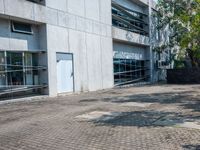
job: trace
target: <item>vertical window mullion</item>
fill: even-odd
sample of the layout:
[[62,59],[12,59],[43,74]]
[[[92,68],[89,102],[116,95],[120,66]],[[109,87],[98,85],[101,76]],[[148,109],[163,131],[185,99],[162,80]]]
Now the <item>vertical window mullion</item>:
[[26,83],[26,74],[25,61],[25,52],[23,52],[22,55],[22,60],[23,74],[23,84],[25,87]]

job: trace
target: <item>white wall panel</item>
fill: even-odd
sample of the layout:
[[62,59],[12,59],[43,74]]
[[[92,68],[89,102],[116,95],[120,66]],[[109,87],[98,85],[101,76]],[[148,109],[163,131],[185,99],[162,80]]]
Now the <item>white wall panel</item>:
[[111,25],[112,16],[111,15],[111,0],[99,0],[100,4],[100,21],[103,23]]
[[100,37],[92,34],[86,34],[87,52],[88,70],[88,77],[89,83],[88,81],[89,86],[89,90],[92,91],[93,91],[97,90],[102,89],[102,72],[101,67],[102,69],[101,54]]
[[54,25],[58,25],[58,11],[54,10],[55,9],[46,8],[46,22],[49,24]]
[[99,4],[99,0],[85,0],[85,6],[86,18],[92,19],[93,20],[100,21],[100,17],[99,12],[100,11],[99,8],[100,7]]
[[103,84],[103,88],[109,88],[113,87],[113,82],[114,84],[113,77],[114,79],[113,72],[113,50],[112,39],[110,38],[105,37],[101,37],[101,43],[102,57],[101,55],[102,61],[102,76]]
[[78,17],[77,15],[76,20],[76,29],[80,31],[85,31],[85,29],[86,23],[84,22],[86,22],[85,19],[86,18]]
[[34,18],[33,13],[34,15],[33,11],[34,7],[33,3],[27,2],[29,1],[15,0],[7,0],[3,1],[5,2],[5,13],[9,15],[14,16],[20,17],[26,19],[31,19],[33,20]]
[[88,91],[88,78],[87,61],[87,53],[85,37],[85,34],[86,33],[73,30],[70,29],[69,32],[70,53],[73,53],[74,59],[74,69],[75,89],[76,92],[84,91]]
[[47,16],[47,12],[48,12],[46,7],[42,6],[43,5],[34,4],[34,20],[38,22],[46,22],[47,21],[47,17],[45,16]]
[[4,12],[4,1],[2,0],[0,0],[0,13],[3,14]]
[[67,0],[58,0],[60,1],[56,0],[46,0],[46,6],[48,6],[48,7],[63,11],[65,11],[66,13],[67,9]]
[[88,19],[86,19],[86,20],[85,24],[86,22],[85,27],[85,31],[91,33],[93,32],[93,21]]
[[67,18],[68,20],[66,13],[64,12],[58,12],[58,25],[63,27],[67,27]]
[[96,34],[100,35],[101,33],[101,24],[99,22],[95,22],[94,20],[93,25],[93,33]]
[[5,37],[1,37],[0,35],[0,50],[9,50],[10,48],[10,46],[9,39]]
[[68,43],[68,29],[64,28],[51,25],[47,25],[47,35],[48,45],[48,49],[52,51],[52,50],[54,51],[63,52],[67,52],[68,48],[69,50]]
[[84,17],[85,15],[85,6],[84,1],[86,0],[68,0],[68,12],[72,14]]
[[67,18],[67,27],[72,29],[76,29],[76,16],[68,14],[66,14]]

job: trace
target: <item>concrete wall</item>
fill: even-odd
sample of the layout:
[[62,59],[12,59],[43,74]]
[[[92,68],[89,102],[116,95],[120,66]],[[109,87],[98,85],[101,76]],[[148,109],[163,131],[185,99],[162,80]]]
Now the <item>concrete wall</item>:
[[119,58],[133,59],[140,60],[149,60],[149,48],[147,47],[142,47],[138,45],[132,45],[125,43],[117,42],[115,41],[113,45],[114,53],[114,57]]
[[135,33],[121,29],[120,29],[116,27],[112,27],[112,33],[113,39],[123,42],[130,42],[136,44],[145,46],[149,46],[150,45],[149,41],[149,37]]
[[[54,0],[46,0],[46,6],[26,1],[27,0],[0,0],[0,18],[5,17],[8,19],[0,19],[0,49],[27,50],[32,50],[43,49],[47,50],[47,57],[44,57],[44,61],[39,62],[43,65],[45,61],[48,61],[48,77],[45,78],[49,83],[49,93],[52,97],[57,95],[56,57],[56,52],[68,53],[72,53],[74,57],[74,70],[75,92],[88,91],[93,91],[101,89],[113,87],[114,82],[113,79],[113,39],[120,41],[114,44],[115,50],[132,52],[141,55],[140,59],[146,59],[149,55],[148,48],[144,47],[149,45],[149,38],[138,34],[129,33],[117,29],[112,32],[111,4],[111,0],[59,0],[59,2]],[[9,23],[9,19],[19,20],[35,24],[34,27],[35,34],[33,36],[10,33]],[[147,8],[147,0],[142,0],[138,1],[132,0],[115,0],[124,5],[140,12],[146,13]]]
[[[11,27],[11,21],[10,19],[0,18],[0,52],[1,50],[4,51],[29,51],[39,51],[43,50],[45,51],[47,50],[46,41],[46,27],[44,24],[40,25],[32,25],[33,33],[34,34],[30,34],[18,33],[12,32]],[[39,83],[42,84],[48,84],[48,72],[47,70],[45,71],[40,71],[39,74]],[[43,53],[39,55],[38,56],[38,65],[41,66],[47,66],[47,53]],[[49,92],[45,89],[46,90],[40,92],[47,94]]]
[[57,2],[49,0],[46,1],[47,6],[52,8],[56,11],[62,10],[63,12],[58,12],[58,25],[47,24],[47,47],[48,51],[49,81],[49,92],[51,96],[57,95],[57,79],[55,71],[56,61],[56,52],[72,53],[74,57],[74,74],[75,92],[88,91],[93,91],[101,89],[113,87],[113,62],[112,58],[113,54],[112,44],[111,29],[111,0],[69,0],[61,6],[56,4]]
[[[54,0],[46,0],[46,6],[41,5],[24,0],[0,0],[0,16],[10,19],[18,20],[35,24],[39,24],[40,28],[35,28],[35,34],[32,36],[28,35],[16,34],[10,33],[9,22],[2,19],[0,21],[0,43],[0,48],[8,50],[10,49],[17,50],[26,50],[47,49],[47,57],[43,59],[48,61],[48,74],[49,88],[49,93],[52,97],[57,95],[56,57],[56,52],[73,53],[74,57],[75,92],[90,91],[113,87],[113,57],[111,22],[111,0],[60,0],[59,2]],[[43,60],[39,63],[44,64]]]
[[40,50],[40,43],[39,30],[39,26],[35,25],[32,26],[33,32],[34,33],[30,35],[28,34],[23,34],[19,33],[11,32],[11,21],[7,19],[0,19],[0,49],[7,50],[27,50]]

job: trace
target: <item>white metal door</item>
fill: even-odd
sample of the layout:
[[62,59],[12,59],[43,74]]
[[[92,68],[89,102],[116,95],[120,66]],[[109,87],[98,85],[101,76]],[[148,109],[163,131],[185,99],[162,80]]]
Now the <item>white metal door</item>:
[[[73,64],[72,59],[65,59],[65,57],[59,57],[61,58],[57,59],[57,87],[58,93],[74,92],[73,91]],[[67,54],[62,54],[65,55],[69,55]],[[68,58],[70,58],[69,56]]]

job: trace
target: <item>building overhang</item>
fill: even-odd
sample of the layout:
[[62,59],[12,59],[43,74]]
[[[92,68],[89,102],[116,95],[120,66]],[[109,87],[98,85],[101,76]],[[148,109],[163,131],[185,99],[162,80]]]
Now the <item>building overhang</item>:
[[[140,5],[141,6],[149,6],[149,0],[131,0],[131,1]],[[156,2],[154,0],[150,0],[151,6],[154,10],[156,7]]]
[[126,42],[138,45],[145,46],[150,46],[149,39],[149,37],[135,33],[121,29],[120,29],[116,27],[112,27],[112,36],[113,40],[117,41]]

